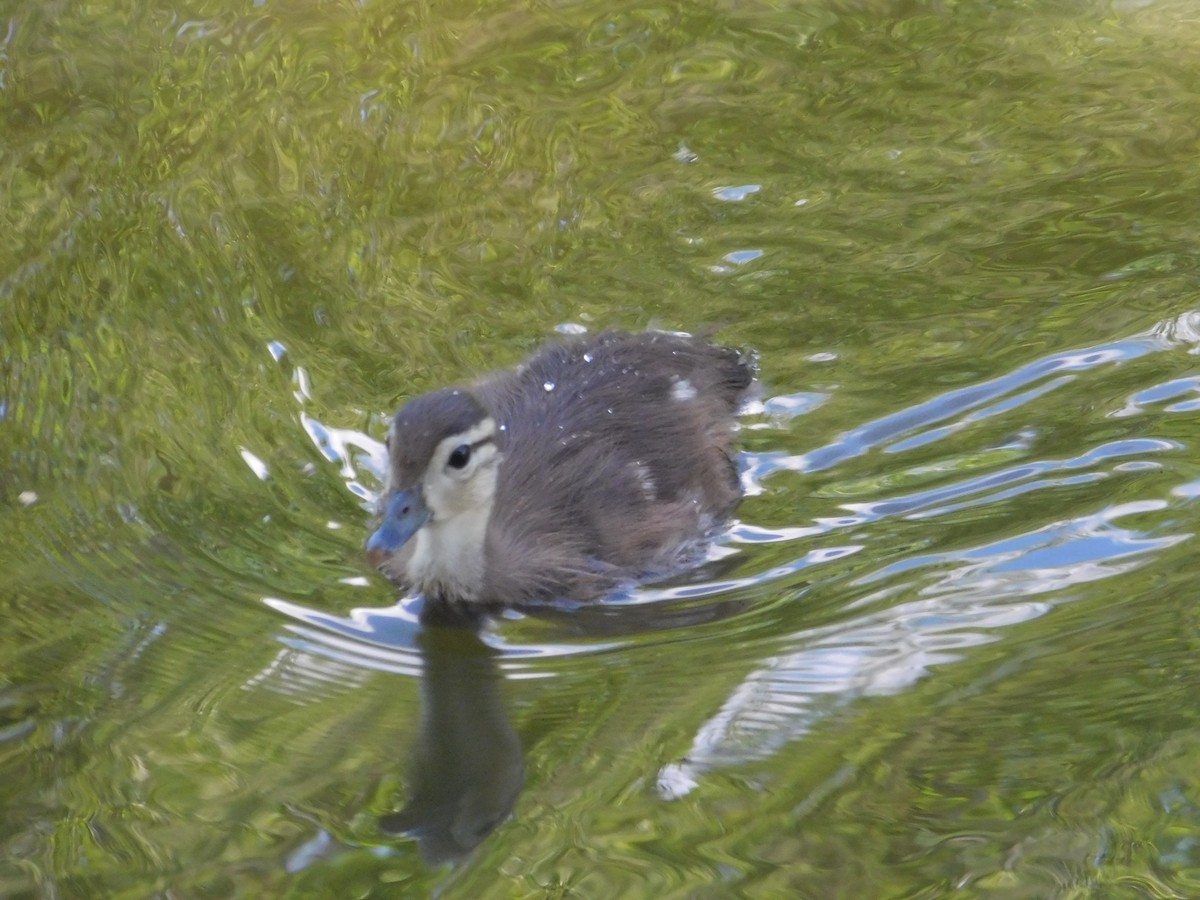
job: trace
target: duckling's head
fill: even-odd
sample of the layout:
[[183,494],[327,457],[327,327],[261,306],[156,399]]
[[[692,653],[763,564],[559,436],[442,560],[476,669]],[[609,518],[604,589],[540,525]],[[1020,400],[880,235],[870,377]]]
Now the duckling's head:
[[389,485],[380,502],[381,522],[366,544],[368,559],[390,577],[423,593],[472,600],[478,593],[484,578],[484,538],[491,513],[501,455],[497,443],[497,422],[476,396],[462,388],[442,390],[413,399],[398,412],[388,432]]

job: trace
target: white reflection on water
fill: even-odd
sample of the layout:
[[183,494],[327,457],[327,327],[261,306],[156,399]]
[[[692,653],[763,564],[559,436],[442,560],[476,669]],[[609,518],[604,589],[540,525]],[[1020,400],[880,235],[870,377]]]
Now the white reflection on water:
[[300,418],[303,429],[324,457],[330,461],[341,464],[340,474],[345,479],[348,490],[363,501],[362,507],[372,512],[379,492],[361,481],[359,471],[365,470],[376,484],[381,483],[386,467],[386,450],[383,444],[357,431],[350,429],[341,429],[325,425],[310,415],[302,412]]
[[[278,657],[269,668],[274,674],[260,673],[252,683],[263,683],[287,693],[291,692],[279,684],[306,683],[323,688],[320,694],[337,685],[344,687],[360,682],[367,669],[419,677],[422,670],[420,645],[422,600],[407,597],[390,607],[353,609],[348,616],[339,616],[279,598],[265,597],[262,602],[293,620],[285,626],[286,633],[278,639],[291,649]],[[556,673],[543,667],[530,667],[530,663],[562,656],[609,651],[623,645],[618,641],[599,641],[523,644],[506,641],[500,628],[492,626],[480,634],[483,642],[499,653],[505,676],[516,680],[553,677]],[[344,677],[348,666],[359,670],[355,678]],[[322,660],[332,660],[333,666],[323,671]]]
[[421,629],[417,612],[405,603],[382,609],[359,608],[344,617],[311,609],[284,599],[265,597],[263,603],[294,620],[286,626],[287,635],[280,640],[302,654],[316,654],[349,666],[418,676],[421,670],[418,636]]
[[690,792],[704,773],[720,767],[765,759],[807,732],[818,719],[855,698],[896,693],[912,685],[933,666],[958,660],[966,649],[1001,639],[1000,630],[1038,617],[1073,597],[1064,589],[1129,571],[1155,554],[1192,536],[1184,534],[1151,538],[1113,524],[1119,518],[1165,508],[1164,502],[1146,501],[1126,504],[964,551],[916,557],[888,565],[859,580],[859,584],[888,580],[889,584],[850,607],[874,607],[898,594],[915,592],[917,599],[880,609],[847,622],[791,635],[795,652],[769,657],[731,693],[719,711],[698,729],[686,759],[663,767],[657,783],[662,797],[673,800]]
[[1077,373],[1105,365],[1125,363],[1149,354],[1200,341],[1200,312],[1189,312],[1140,334],[1094,347],[1054,354],[1035,361],[1001,377],[945,393],[909,408],[853,429],[825,447],[800,456],[778,455],[763,461],[763,467],[754,474],[761,477],[782,468],[800,472],[820,471],[882,446],[889,452],[900,452],[930,443],[982,420],[1010,410],[1070,383]]
[[[1168,509],[1167,500],[1149,499],[1123,503],[965,550],[904,558],[856,580],[859,586],[882,582],[884,586],[850,606],[864,613],[849,621],[790,635],[791,652],[769,657],[731,692],[718,711],[698,728],[686,757],[659,770],[658,789],[664,800],[686,796],[713,769],[766,759],[809,731],[820,718],[858,697],[887,695],[909,688],[934,666],[958,660],[966,649],[1001,639],[1003,629],[1034,619],[1074,597],[1069,588],[1123,573],[1151,561],[1159,553],[1192,537],[1190,533],[1151,535],[1116,525],[1119,519]],[[1148,353],[1196,343],[1200,337],[1200,314],[1191,312],[1134,337],[1098,347],[1052,355],[992,381],[952,392],[853,430],[829,446],[802,456],[764,455],[750,463],[748,478],[756,481],[784,468],[805,472],[831,466],[881,445],[894,453],[926,444],[985,416],[1030,401],[1070,381],[1057,373],[1126,362]],[[830,528],[862,524],[886,517],[931,518],[972,506],[991,504],[1027,491],[1100,480],[1112,470],[1153,465],[1143,457],[1179,449],[1178,442],[1152,437],[1110,441],[1070,459],[1026,462],[947,486],[873,502],[843,505],[853,515],[827,524]],[[1139,414],[1147,406],[1197,392],[1197,378],[1179,378],[1134,393],[1119,415]],[[1184,401],[1164,407],[1165,412],[1189,412],[1193,404]],[[1191,499],[1197,492],[1182,484],[1171,495]]]
[[270,476],[269,468],[263,460],[246,448],[242,447],[239,452],[243,460],[255,475],[261,480],[267,480]]
[[[359,431],[326,425],[307,412],[305,408],[312,399],[310,378],[304,366],[295,366],[291,374],[295,389],[292,394],[300,408],[299,421],[305,433],[325,459],[340,466],[339,473],[346,482],[347,489],[362,501],[363,508],[372,511],[379,491],[361,480],[360,472],[366,473],[367,481],[379,486],[384,481],[387,468],[387,454],[384,444]],[[287,357],[287,349],[280,341],[269,341],[268,350],[277,363],[283,364]],[[248,458],[246,462],[255,468]]]
[[367,677],[367,671],[357,664],[348,664],[335,659],[329,654],[311,653],[296,641],[282,638],[283,647],[269,663],[243,685],[247,691],[262,687],[303,702],[331,693],[337,693],[362,683]]
[[[1070,589],[1132,570],[1192,535],[1150,533],[1117,524],[1120,520],[1168,509],[1172,500],[1151,498],[1128,501],[954,552],[905,556],[858,578],[854,586],[878,588],[846,607],[850,620],[794,633],[781,639],[789,649],[766,658],[730,692],[718,711],[698,728],[687,757],[660,769],[659,790],[664,799],[684,796],[712,769],[767,759],[808,732],[819,719],[859,697],[886,695],[907,689],[937,666],[959,660],[968,649],[999,640],[1007,628],[1033,620],[1080,594]],[[1034,361],[1003,377],[951,391],[849,431],[825,447],[800,456],[783,452],[743,453],[743,479],[750,494],[779,471],[809,472],[834,466],[872,450],[901,453],[930,444],[986,418],[1032,403],[1094,370],[1121,365],[1146,355],[1200,343],[1200,314],[1190,312],[1139,335]],[[891,519],[933,519],[972,507],[987,508],[1024,493],[1093,483],[1125,471],[1159,468],[1156,458],[1181,450],[1179,441],[1147,435],[1112,439],[1065,459],[1028,458],[1037,434],[1025,428],[1004,445],[988,449],[982,474],[967,460],[948,458],[906,474],[960,474],[953,482],[841,505],[842,514],[778,529],[734,521],[724,547],[820,541],[822,536]],[[262,678],[303,691],[350,684],[366,669],[419,675],[419,602],[409,597],[385,609],[359,608],[342,617],[276,598],[264,601],[291,620],[280,639],[286,647]],[[791,560],[751,574],[634,591],[611,605],[668,609],[671,604],[705,598],[707,604],[775,582],[787,583],[800,573],[869,549],[869,544],[839,540],[820,547],[808,546]],[[377,493],[358,479],[378,485],[384,469],[384,447],[359,432],[328,427],[301,412],[302,427],[327,459],[338,464],[350,490],[369,504]],[[555,674],[544,662],[558,656],[622,649],[626,641],[591,638],[524,644],[507,642],[503,618],[483,634],[508,678],[550,677]],[[1175,377],[1156,386],[1138,386],[1109,416],[1124,417],[1146,413],[1152,406],[1167,414],[1194,412],[1200,377]],[[826,398],[800,394],[769,400],[750,413],[784,418],[813,409]],[[1188,502],[1200,494],[1193,480],[1169,490],[1176,502]],[[665,618],[657,627],[678,627]]]

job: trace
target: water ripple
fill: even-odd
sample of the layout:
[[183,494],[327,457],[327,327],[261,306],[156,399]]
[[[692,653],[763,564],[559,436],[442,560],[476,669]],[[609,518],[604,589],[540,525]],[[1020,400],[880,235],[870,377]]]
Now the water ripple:
[[[1019,532],[973,545],[902,557],[845,579],[841,621],[779,633],[768,626],[782,603],[805,592],[825,571],[840,571],[881,539],[869,531],[890,520],[927,521],[970,509],[987,510],[1036,491],[1076,491],[1118,476],[1158,469],[1184,446],[1178,439],[1145,435],[1113,438],[1063,458],[1030,459],[1038,434],[1025,428],[992,448],[892,470],[870,482],[840,484],[840,491],[867,496],[841,503],[839,515],[815,515],[809,523],[773,526],[735,520],[700,569],[665,584],[640,586],[594,607],[502,616],[487,624],[482,637],[507,679],[552,677],[571,656],[623,652],[660,641],[738,639],[757,662],[695,734],[686,758],[661,768],[659,789],[664,798],[683,796],[711,769],[767,759],[853,698],[899,692],[973,648],[1001,639],[1003,632],[1077,598],[1076,586],[1129,572],[1191,537],[1189,532],[1138,529],[1124,523],[1170,510],[1165,498],[1132,499],[1025,526]],[[1036,360],[1005,376],[949,392],[852,429],[825,448],[799,456],[769,449],[743,453],[743,479],[760,492],[779,473],[831,469],[875,447],[902,456],[999,414],[1033,405],[1083,375],[1195,342],[1194,316],[1187,314],[1139,335]],[[263,602],[290,620],[279,639],[285,648],[255,680],[285,693],[319,695],[357,681],[365,670],[420,676],[420,599],[407,597],[385,608],[353,608],[346,616],[323,612],[286,599],[265,598]],[[300,426],[357,497],[374,498],[358,481],[360,471],[378,480],[383,470],[381,444],[353,430],[332,428],[303,413]],[[1128,408],[1184,412],[1174,400],[1194,394],[1200,381],[1190,375],[1131,390]],[[750,409],[746,422],[764,436],[822,405],[797,394]],[[1172,497],[1188,499],[1199,493],[1193,479],[1168,489]],[[899,485],[933,478],[940,483],[897,492]],[[853,530],[857,539],[829,541],[828,536]],[[785,551],[782,559],[767,554],[772,547]]]
[[[1103,366],[1129,362],[1151,353],[1168,349],[1181,343],[1195,343],[1196,313],[1189,313],[1156,326],[1143,334],[1084,349],[1054,354],[1024,366],[1005,376],[943,394],[928,401],[851,430],[831,444],[790,461],[787,467],[800,472],[818,472],[863,454],[872,449],[890,444],[889,452],[901,452],[944,437],[983,419],[1025,404],[1069,383],[1072,379],[1058,374],[1084,372]],[[902,441],[902,437],[956,416],[964,417],[934,432]],[[1050,379],[1046,384],[1030,387],[1044,379]]]
[[686,758],[661,769],[658,789],[664,798],[673,799],[691,792],[703,775],[717,768],[765,759],[808,732],[818,720],[856,697],[885,695],[909,688],[933,667],[957,661],[967,649],[1000,640],[1002,631],[1042,616],[1059,604],[1073,600],[1070,587],[1120,574],[1148,561],[1156,553],[1190,538],[1190,533],[1153,537],[1113,524],[1118,519],[1164,508],[1165,504],[1150,501],[1124,504],[1087,517],[1060,522],[1023,535],[960,551],[912,558],[877,569],[856,583],[891,582],[885,587],[850,605],[850,609],[873,608],[902,594],[916,594],[916,598],[830,626],[795,633],[783,642],[793,645],[788,652],[767,658],[731,692],[719,711],[698,729]]

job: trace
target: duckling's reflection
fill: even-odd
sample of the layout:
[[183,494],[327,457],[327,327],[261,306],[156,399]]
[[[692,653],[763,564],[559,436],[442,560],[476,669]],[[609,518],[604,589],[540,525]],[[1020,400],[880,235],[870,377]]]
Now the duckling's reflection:
[[[524,658],[544,652],[587,651],[588,643],[574,644],[573,638],[631,637],[731,618],[744,611],[752,600],[747,596],[717,601],[712,597],[711,576],[722,574],[725,563],[715,563],[675,577],[653,602],[580,605],[551,604],[520,610],[523,616],[543,622],[551,629],[530,642],[507,645],[500,634],[490,633],[491,647],[478,634],[491,613],[465,605],[428,603],[422,598],[408,598],[389,608],[357,608],[348,616],[340,616],[276,598],[265,600],[272,608],[296,621],[286,641],[299,657],[284,673],[298,683],[306,671],[321,684],[329,682],[328,667],[336,669],[336,680],[351,683],[358,666],[412,674],[420,657],[422,713],[409,776],[409,800],[400,811],[379,818],[380,829],[390,835],[416,838],[423,860],[431,866],[460,862],[511,813],[525,780],[521,744],[503,706],[501,658],[514,652]],[[361,642],[365,652],[356,654],[348,642]],[[703,589],[693,596],[692,585]]]
[[381,817],[380,828],[388,834],[415,837],[426,865],[454,864],[464,858],[510,814],[523,784],[524,770],[520,741],[505,713],[500,690],[502,679],[493,650],[486,646],[471,627],[428,623],[417,639],[423,662],[421,723],[410,779],[410,798],[401,811]]

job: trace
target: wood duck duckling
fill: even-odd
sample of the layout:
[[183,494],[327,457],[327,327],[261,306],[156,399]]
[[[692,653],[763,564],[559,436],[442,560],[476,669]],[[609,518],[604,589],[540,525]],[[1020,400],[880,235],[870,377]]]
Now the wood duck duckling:
[[402,588],[422,592],[426,599],[483,610],[560,600],[589,602],[629,582],[667,573],[717,524],[732,512],[742,496],[734,459],[735,414],[755,375],[753,363],[740,352],[689,336],[663,332],[609,332],[549,344],[515,369],[495,372],[467,387],[447,388],[412,399],[398,411],[388,432],[389,481],[380,503],[381,521],[365,546],[369,560]]

